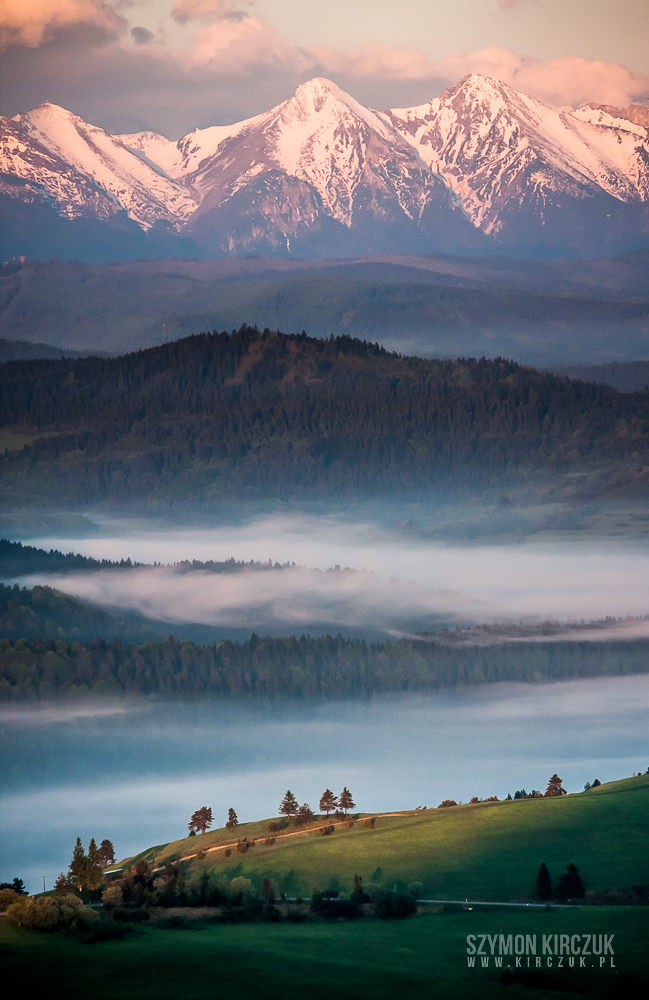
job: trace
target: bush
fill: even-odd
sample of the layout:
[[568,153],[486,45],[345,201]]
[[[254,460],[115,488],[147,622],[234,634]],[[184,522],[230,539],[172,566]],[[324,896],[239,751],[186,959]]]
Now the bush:
[[250,880],[239,875],[230,881],[228,887],[228,894],[231,901],[241,905],[245,902],[252,900],[256,895],[255,888]]
[[107,919],[99,919],[92,929],[83,935],[81,939],[83,944],[93,944],[111,940],[122,940],[127,932],[132,931],[132,928],[122,923],[115,923],[115,921]]
[[375,900],[374,905],[374,913],[381,919],[399,919],[407,917],[415,913],[417,905],[415,899],[410,893],[404,892],[398,892],[382,891]]
[[0,910],[4,911],[12,904],[21,898],[19,894],[10,888],[0,889]]
[[113,911],[113,919],[119,922],[128,923],[140,923],[150,920],[150,915],[149,910],[133,907],[127,908],[118,908]]
[[89,929],[99,920],[98,914],[84,906],[83,902],[76,896],[70,894],[63,897],[40,897],[36,899],[22,897],[16,902],[10,905],[7,911],[8,918],[19,926],[50,932],[65,930],[75,931]]
[[439,804],[438,808],[444,808],[458,805],[456,801],[452,799],[446,799]]
[[123,895],[121,887],[118,885],[111,885],[103,893],[101,898],[103,903],[106,908],[110,909],[116,906],[120,906],[123,901]]
[[322,918],[329,919],[335,919],[340,918],[349,919],[353,919],[362,915],[362,910],[353,900],[339,899],[337,891],[327,890],[323,893],[314,893],[310,906],[311,912]]
[[374,828],[376,820],[375,816],[364,820],[363,824],[365,828]]

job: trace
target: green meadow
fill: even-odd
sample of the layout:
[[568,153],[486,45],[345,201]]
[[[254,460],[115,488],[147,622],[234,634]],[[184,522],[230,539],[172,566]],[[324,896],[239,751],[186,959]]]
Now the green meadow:
[[[363,918],[355,922],[219,925],[206,921],[171,930],[153,926],[140,927],[123,940],[87,945],[75,939],[22,930],[0,919],[0,951],[4,983],[11,983],[25,997],[82,997],[97,1000],[178,1000],[182,997],[203,1000],[225,997],[235,1000],[265,1000],[279,996],[288,1000],[392,1000],[397,997],[407,1000],[505,997],[511,999],[583,995],[601,997],[639,998],[649,970],[646,949],[649,920],[649,907],[608,907],[508,912],[494,908],[485,912],[441,908],[400,922]],[[535,980],[524,968],[512,984],[503,983],[504,969],[467,968],[467,934],[501,934],[596,933],[614,934],[615,968],[605,967],[563,969],[537,972]]]

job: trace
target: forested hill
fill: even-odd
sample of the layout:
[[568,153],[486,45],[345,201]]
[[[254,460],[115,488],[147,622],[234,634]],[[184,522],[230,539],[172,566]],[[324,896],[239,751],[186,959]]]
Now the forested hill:
[[3,502],[23,505],[26,499],[73,504],[108,501],[120,504],[187,502],[208,504],[221,499],[330,497],[414,491],[423,493],[451,482],[456,486],[491,480],[500,474],[526,475],[533,469],[614,468],[617,486],[633,481],[634,490],[647,488],[649,394],[621,394],[607,386],[581,383],[498,359],[425,360],[393,354],[376,345],[344,337],[324,340],[245,327],[236,332],[204,334],[112,359],[95,358],[10,362],[1,366],[0,425],[32,435],[32,444],[6,450],[0,462]]

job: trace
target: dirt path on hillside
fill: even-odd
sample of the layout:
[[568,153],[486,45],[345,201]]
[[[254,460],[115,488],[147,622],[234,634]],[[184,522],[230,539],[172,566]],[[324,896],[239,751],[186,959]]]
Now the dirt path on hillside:
[[[348,821],[344,820],[335,823],[325,823],[319,826],[305,828],[288,833],[274,835],[270,834],[266,835],[276,840],[312,833],[330,826],[338,827],[345,826]],[[180,857],[177,861],[184,861],[197,857],[199,853],[205,853],[236,848],[238,844],[238,840],[230,843],[217,845],[196,852],[192,854]],[[417,812],[399,812],[383,814],[374,814],[375,819],[398,817],[407,817],[420,815],[430,810],[422,810]],[[159,866],[151,869],[152,872],[164,870],[164,865]],[[262,839],[263,834],[259,836],[251,839],[256,841]],[[354,824],[364,822],[364,820],[353,820]]]

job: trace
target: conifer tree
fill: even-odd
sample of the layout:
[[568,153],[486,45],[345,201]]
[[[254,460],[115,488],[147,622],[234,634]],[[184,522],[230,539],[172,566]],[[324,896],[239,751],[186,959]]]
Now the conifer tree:
[[279,809],[280,815],[284,815],[290,817],[297,814],[299,808],[297,800],[289,788],[280,804]]
[[87,860],[83,846],[80,837],[78,837],[73,852],[73,856],[69,868],[69,875],[76,885],[79,891],[81,891],[86,880],[87,868]]
[[99,887],[103,880],[103,874],[99,852],[94,836],[89,843],[85,880],[90,889],[95,889]]
[[238,818],[234,808],[230,807],[228,813],[228,819],[226,823],[226,828],[235,828],[238,824]]
[[543,861],[539,868],[536,880],[536,895],[542,899],[548,899],[552,897],[552,890],[550,874],[546,865]]
[[355,803],[349,790],[345,786],[339,797],[339,806],[343,811],[346,817],[347,812],[355,808]]
[[546,796],[558,796],[567,794],[565,789],[562,786],[562,779],[555,773],[549,780],[545,795]]
[[321,812],[325,812],[328,819],[329,813],[334,810],[338,802],[337,798],[331,790],[327,788],[320,799],[319,808]]
[[208,807],[202,807],[193,813],[188,826],[190,832],[203,833],[212,825],[213,820],[212,809]]
[[574,863],[570,863],[567,867],[567,871],[560,876],[557,888],[557,894],[565,897],[574,898],[583,898],[585,895],[585,887],[578,868]]
[[303,803],[299,808],[297,818],[300,825],[306,825],[314,819],[314,814],[308,803]]
[[105,838],[101,843],[98,851],[100,863],[103,868],[115,863],[115,856],[114,847],[111,841]]
[[54,890],[57,895],[64,895],[73,891],[75,886],[74,880],[68,872],[68,874],[61,872],[55,881],[54,886]]

